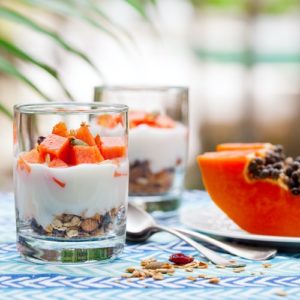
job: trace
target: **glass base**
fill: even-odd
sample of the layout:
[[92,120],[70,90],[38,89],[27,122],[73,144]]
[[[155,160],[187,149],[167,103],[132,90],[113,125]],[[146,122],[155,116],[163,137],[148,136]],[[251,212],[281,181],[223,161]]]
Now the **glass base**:
[[152,214],[156,218],[167,218],[176,215],[181,202],[181,195],[178,193],[173,193],[171,194],[160,195],[154,196],[129,196],[129,201],[142,208]]
[[95,238],[92,240],[75,240],[59,241],[47,240],[47,238],[36,238],[29,236],[19,235],[17,245],[18,250],[25,259],[37,263],[47,263],[78,264],[99,263],[106,262],[113,259],[121,253],[124,247],[125,241],[125,235],[120,236]]

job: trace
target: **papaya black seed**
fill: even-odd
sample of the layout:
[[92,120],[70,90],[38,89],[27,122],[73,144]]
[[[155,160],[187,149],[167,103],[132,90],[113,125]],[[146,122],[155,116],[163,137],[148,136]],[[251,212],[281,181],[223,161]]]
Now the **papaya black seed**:
[[291,191],[293,195],[299,195],[300,193],[300,189],[298,188],[293,188]]
[[263,165],[264,164],[264,160],[261,158],[256,158],[252,161],[258,165]]
[[268,177],[269,177],[270,173],[269,170],[265,169],[261,171],[260,176],[263,180],[264,179]]
[[291,177],[294,181],[298,181],[299,179],[299,173],[296,171],[292,173]]
[[298,170],[300,166],[300,163],[296,161],[294,161],[291,166],[293,170]]
[[274,168],[280,170],[283,168],[283,163],[282,162],[278,162],[274,164],[273,167]]
[[286,168],[284,172],[286,176],[287,175],[289,177],[292,175],[293,171],[294,170],[290,167]]
[[280,171],[276,169],[273,169],[271,173],[271,177],[274,179],[278,179],[280,175]]

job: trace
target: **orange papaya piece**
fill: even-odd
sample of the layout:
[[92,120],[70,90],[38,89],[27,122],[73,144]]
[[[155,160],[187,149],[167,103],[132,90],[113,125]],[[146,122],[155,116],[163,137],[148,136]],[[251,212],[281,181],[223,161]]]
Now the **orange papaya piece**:
[[95,146],[96,144],[94,138],[89,129],[89,126],[84,123],[82,123],[80,127],[76,132],[76,133],[75,137],[80,140],[81,140],[87,144],[91,146]]
[[101,138],[99,134],[98,133],[95,137],[95,141],[96,145],[98,148],[101,154],[101,146],[102,142]]
[[67,165],[63,160],[56,158],[55,158],[49,162],[48,167],[53,168],[63,168],[68,167],[68,163]]
[[[267,148],[260,151],[257,157],[257,149],[224,151],[205,153],[197,157],[203,180],[206,189],[214,202],[241,228],[251,233],[256,234],[300,237],[300,193],[299,184],[295,182],[291,185],[291,178],[287,177],[287,170],[299,167],[300,163],[296,162],[288,162],[284,159],[280,160],[279,154],[281,150],[273,147],[273,151]],[[247,148],[242,145],[241,149]]]
[[128,117],[129,119],[129,123],[130,127],[135,127],[141,124],[145,121],[147,113],[143,111],[129,111]]
[[224,143],[222,144],[217,145],[216,150],[218,151],[222,151],[241,150],[249,150],[253,149],[254,150],[258,150],[268,148],[272,145],[268,143]]
[[72,151],[72,159],[71,161],[73,165],[84,164],[84,163],[91,164],[99,163],[104,160],[104,159],[99,150],[97,146],[73,146]]
[[20,155],[19,159],[17,164],[19,169],[24,170],[28,173],[32,172],[31,171],[31,169],[29,165],[31,163],[41,163],[43,162],[40,156],[40,153],[35,149]]
[[101,138],[102,142],[101,147],[101,152],[104,158],[107,159],[112,159],[125,156],[126,154],[126,146],[123,138],[119,137],[103,137]]
[[174,128],[176,124],[171,118],[166,115],[156,114],[158,113],[152,113],[141,111],[130,111],[129,114],[129,124],[130,128],[133,128],[142,124],[145,124],[152,127],[167,128]]
[[156,115],[142,111],[130,111],[129,114],[129,127],[132,128],[136,127],[142,124],[147,124],[145,125],[153,126],[155,125],[155,121]]
[[52,179],[56,184],[62,188],[64,188],[66,185],[67,184],[58,179],[54,177],[52,177]]
[[112,128],[116,127],[120,122],[121,124],[121,117],[118,113],[117,115],[103,114],[105,115],[100,115],[97,119],[97,124],[101,126],[107,127],[108,128]]
[[53,128],[52,133],[63,137],[68,137],[69,135],[69,134],[66,124],[64,122],[60,122],[56,124]]
[[175,123],[171,118],[165,115],[158,115],[155,120],[155,124],[157,127],[164,128],[174,128],[176,124]]
[[70,143],[68,138],[64,137],[55,134],[51,134],[46,137],[46,138],[39,146],[39,147],[40,154],[43,160],[45,160],[46,155],[49,154],[52,161],[53,158],[58,158],[64,161],[64,162],[68,162],[69,157],[71,148]]
[[40,154],[37,149],[34,149],[21,155],[22,159],[29,163],[41,163],[43,162],[40,156]]

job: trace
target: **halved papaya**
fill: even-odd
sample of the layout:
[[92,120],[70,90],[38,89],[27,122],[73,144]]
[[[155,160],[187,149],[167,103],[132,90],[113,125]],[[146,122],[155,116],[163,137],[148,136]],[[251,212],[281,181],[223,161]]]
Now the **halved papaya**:
[[[205,153],[197,157],[198,163],[201,171],[204,184],[213,201],[238,225],[243,229],[251,233],[257,234],[300,237],[300,162],[296,160],[286,159],[280,147],[274,146],[253,147],[254,149],[245,145],[239,145],[226,147],[235,150]],[[227,148],[225,147],[218,147],[218,150]]]

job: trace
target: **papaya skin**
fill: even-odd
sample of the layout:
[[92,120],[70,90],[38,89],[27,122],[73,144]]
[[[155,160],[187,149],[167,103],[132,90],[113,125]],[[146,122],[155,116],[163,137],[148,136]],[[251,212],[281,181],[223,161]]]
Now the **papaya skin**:
[[197,157],[197,161],[201,171],[204,184],[213,201],[241,228],[253,234],[300,237],[300,196],[294,196],[289,190],[285,189],[276,181],[272,182],[268,180],[249,180],[247,177],[247,167],[253,150],[247,150],[241,151],[236,150],[232,151],[226,151],[206,153]]

